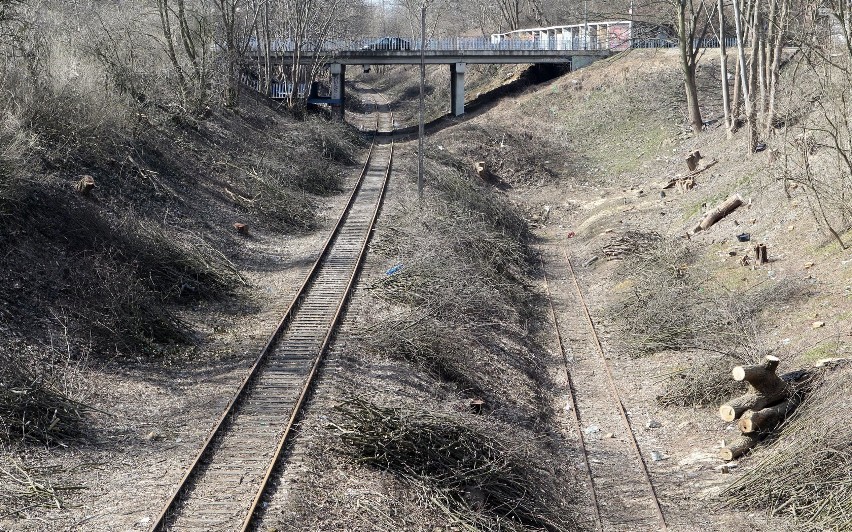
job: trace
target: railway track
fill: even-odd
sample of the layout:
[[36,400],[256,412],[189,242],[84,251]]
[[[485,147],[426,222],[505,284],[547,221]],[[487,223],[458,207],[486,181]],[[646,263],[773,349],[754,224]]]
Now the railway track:
[[[595,529],[602,531],[616,530],[628,531],[667,530],[668,525],[628,415],[624,406],[571,260],[567,253],[558,251],[553,245],[545,246],[541,264],[566,275],[548,280],[545,266],[544,283],[557,338],[564,361],[568,392],[566,411],[571,411],[571,423],[574,427],[590,491],[590,500]],[[554,297],[550,285],[560,284],[559,297]]]
[[349,293],[357,277],[376,217],[382,202],[393,158],[394,139],[382,135],[393,130],[393,118],[386,104],[376,104],[374,121],[376,134],[361,175],[343,213],[300,290],[224,412],[215,424],[208,438],[151,527],[152,532],[165,530],[200,531],[249,530],[283,453],[302,405],[310,391],[315,375],[341,316]]

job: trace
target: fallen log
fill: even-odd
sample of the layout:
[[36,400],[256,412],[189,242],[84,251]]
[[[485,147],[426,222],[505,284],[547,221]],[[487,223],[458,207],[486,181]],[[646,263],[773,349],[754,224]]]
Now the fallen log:
[[727,199],[712,210],[705,214],[701,221],[690,231],[693,235],[703,230],[706,230],[731,213],[743,204],[743,199],[739,194],[735,194]]
[[733,460],[741,456],[757,445],[761,439],[757,435],[751,434],[743,434],[732,441],[719,451],[719,457],[724,460],[727,461]]
[[792,396],[793,388],[789,383],[781,379],[775,372],[779,362],[777,357],[767,355],[763,364],[736,367],[731,371],[735,381],[745,381],[749,383],[749,389],[746,394],[732,399],[721,405],[719,409],[719,415],[722,420],[730,422],[735,420],[748,410],[759,410],[785,400]]
[[776,405],[764,408],[760,410],[747,410],[736,423],[742,434],[761,433],[769,432],[777,428],[795,409],[801,401],[802,394],[796,393],[788,399]]

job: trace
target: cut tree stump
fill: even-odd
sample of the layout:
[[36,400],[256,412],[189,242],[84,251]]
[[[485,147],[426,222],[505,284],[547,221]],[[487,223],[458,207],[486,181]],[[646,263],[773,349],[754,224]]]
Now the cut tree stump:
[[750,410],[746,411],[738,421],[737,426],[743,434],[760,433],[765,433],[773,430],[779,426],[795,409],[801,401],[801,394],[796,393],[786,400],[776,405],[764,408],[758,411]]
[[703,230],[706,230],[731,213],[743,204],[743,199],[739,194],[735,194],[727,199],[712,210],[705,214],[701,221],[692,229],[691,233],[695,234]]
[[767,248],[765,244],[759,243],[754,247],[755,259],[757,264],[764,264],[768,262],[768,255]]
[[729,400],[719,408],[719,415],[721,419],[728,422],[736,420],[747,410],[759,410],[785,400],[792,396],[794,390],[791,385],[780,378],[775,372],[779,362],[777,357],[766,355],[764,364],[734,367],[732,371],[734,381],[745,381],[749,383],[749,389],[747,394]]
[[490,181],[492,178],[492,174],[488,168],[485,161],[480,161],[475,163],[474,169],[478,177],[484,181]]
[[91,175],[83,175],[77,182],[75,185],[75,191],[82,195],[88,196],[95,187],[95,181]]
[[741,456],[757,445],[760,439],[757,435],[747,434],[743,434],[732,441],[719,451],[719,457],[724,460],[728,461],[733,460]]
[[702,158],[700,152],[696,150],[689,154],[686,159],[686,163],[689,171],[695,171],[697,167],[699,162]]

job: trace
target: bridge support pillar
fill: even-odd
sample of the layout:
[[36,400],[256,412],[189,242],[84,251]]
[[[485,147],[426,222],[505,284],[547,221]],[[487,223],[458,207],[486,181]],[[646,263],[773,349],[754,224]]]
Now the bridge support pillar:
[[450,72],[451,114],[455,116],[460,116],[464,114],[464,103],[465,99],[464,88],[464,74],[466,70],[466,63],[452,63],[450,66]]
[[571,65],[570,70],[572,72],[589,65],[593,62],[600,58],[593,56],[575,55],[571,57]]
[[333,105],[335,112],[341,119],[344,117],[345,107],[345,65],[338,63],[331,63],[329,66],[329,70],[331,78],[330,82],[331,94],[331,99],[340,102],[338,104]]

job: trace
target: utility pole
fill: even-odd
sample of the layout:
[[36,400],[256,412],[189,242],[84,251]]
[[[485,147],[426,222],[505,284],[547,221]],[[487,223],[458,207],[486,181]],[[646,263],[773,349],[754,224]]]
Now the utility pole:
[[425,80],[425,52],[426,38],[425,34],[426,28],[426,3],[421,4],[421,39],[420,62],[419,110],[419,124],[418,163],[418,195],[421,201],[423,197],[424,179],[424,106]]

